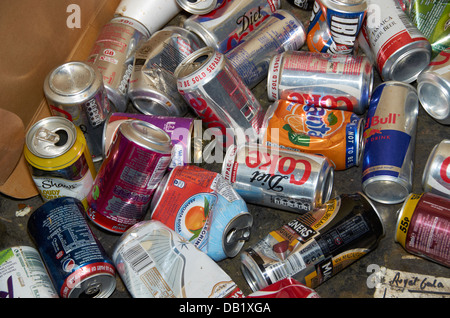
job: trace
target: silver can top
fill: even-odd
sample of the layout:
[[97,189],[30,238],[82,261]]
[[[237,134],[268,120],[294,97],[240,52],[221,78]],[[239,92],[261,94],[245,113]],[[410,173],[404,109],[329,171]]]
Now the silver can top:
[[223,232],[222,246],[225,253],[228,257],[235,257],[241,250],[245,242],[249,239],[250,235],[250,231],[253,223],[253,219],[252,215],[248,212],[242,212],[233,218],[227,225]]
[[28,131],[26,137],[26,145],[30,152],[41,158],[55,158],[64,154],[73,146],[77,137],[77,133],[75,125],[67,119],[57,116],[52,116],[41,120],[34,124]]
[[121,133],[128,139],[134,142],[143,147],[159,153],[171,153],[172,149],[172,142],[170,136],[162,129],[152,124],[139,120],[132,120],[130,121],[124,121],[118,128]]
[[176,0],[177,4],[183,9],[188,12],[192,14],[197,14],[201,15],[206,14],[212,11],[220,6],[224,1],[212,0]]
[[191,75],[203,69],[211,60],[217,54],[222,55],[211,47],[204,47],[194,52],[187,57],[179,64],[174,73],[175,77],[178,79]]

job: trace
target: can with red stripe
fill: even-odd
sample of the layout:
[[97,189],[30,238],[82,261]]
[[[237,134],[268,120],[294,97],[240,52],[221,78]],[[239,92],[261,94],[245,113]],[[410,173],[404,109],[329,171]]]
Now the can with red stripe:
[[414,194],[409,195],[405,202],[399,211],[396,228],[396,235],[395,239],[404,249],[410,253],[436,262],[445,266],[450,267],[450,242],[448,238],[450,234],[450,199],[432,193]]
[[422,177],[422,185],[425,192],[431,192],[445,197],[450,198],[450,139],[444,139],[439,144],[435,145],[429,155]]

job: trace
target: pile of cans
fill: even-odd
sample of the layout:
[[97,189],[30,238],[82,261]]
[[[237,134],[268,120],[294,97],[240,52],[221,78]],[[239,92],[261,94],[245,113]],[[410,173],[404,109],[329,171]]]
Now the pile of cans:
[[[444,140],[431,152],[423,178],[423,194],[411,194],[417,118],[420,104],[443,128],[450,123],[450,73],[449,50],[436,51],[410,18],[412,3],[394,0],[333,0],[293,1],[285,10],[279,0],[166,1],[162,9],[156,1],[122,0],[113,19],[103,27],[87,60],[69,62],[52,69],[44,83],[44,91],[53,116],[40,120],[28,130],[24,152],[33,179],[45,203],[31,214],[27,229],[38,247],[16,246],[0,252],[0,283],[1,297],[109,297],[115,290],[117,272],[133,297],[175,298],[188,297],[276,297],[290,285],[290,297],[319,297],[313,289],[377,247],[386,227],[372,200],[382,204],[403,204],[399,211],[396,240],[408,251],[449,267],[448,238],[435,241],[447,234],[450,221],[450,140]],[[251,234],[253,219],[247,203],[294,213],[296,217],[248,249],[241,250]],[[361,192],[332,196],[335,172],[362,165]],[[254,293],[247,296],[216,262],[240,255],[242,272]],[[112,255],[108,255],[89,227],[89,223],[118,236]],[[265,110],[251,90],[265,84],[270,105]],[[165,26],[181,9],[190,14],[179,26]],[[300,21],[291,5],[311,12],[311,21]],[[384,82],[373,89],[374,72],[378,72]],[[216,172],[198,165],[206,162],[219,164]]]

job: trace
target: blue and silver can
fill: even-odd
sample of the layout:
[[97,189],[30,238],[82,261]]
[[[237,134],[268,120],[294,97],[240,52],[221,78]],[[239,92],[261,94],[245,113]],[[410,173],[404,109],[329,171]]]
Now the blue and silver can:
[[47,202],[33,212],[28,222],[28,231],[35,242],[52,281],[60,297],[65,298],[104,298],[108,297],[114,292],[116,285],[115,268],[100,243],[91,230],[86,220],[83,205],[79,199],[67,197],[60,197]]
[[363,135],[365,144],[363,156],[362,188],[366,195],[373,200],[385,204],[395,204],[403,202],[412,190],[413,164],[415,145],[415,140],[419,102],[416,90],[412,85],[401,82],[391,81],[380,84],[374,91],[369,107]]

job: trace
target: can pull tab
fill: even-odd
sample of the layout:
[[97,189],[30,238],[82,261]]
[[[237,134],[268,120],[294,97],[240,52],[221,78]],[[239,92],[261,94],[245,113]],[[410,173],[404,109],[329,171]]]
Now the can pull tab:
[[60,139],[60,136],[57,134],[45,128],[42,127],[38,129],[36,133],[36,139],[46,142],[54,144],[58,143]]

